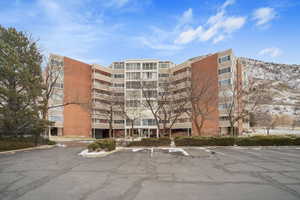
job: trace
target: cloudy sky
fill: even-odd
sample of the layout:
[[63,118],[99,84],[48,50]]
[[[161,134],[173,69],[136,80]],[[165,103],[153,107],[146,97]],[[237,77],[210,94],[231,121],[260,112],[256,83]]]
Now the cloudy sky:
[[300,64],[300,0],[157,0],[0,0],[0,25],[7,27],[13,27],[31,34],[34,39],[39,41],[40,47],[45,55],[53,53],[71,57],[89,63],[97,63],[105,66],[115,61],[133,58],[155,58],[180,63],[191,57],[232,48],[237,56],[241,56],[283,63],[293,63]]

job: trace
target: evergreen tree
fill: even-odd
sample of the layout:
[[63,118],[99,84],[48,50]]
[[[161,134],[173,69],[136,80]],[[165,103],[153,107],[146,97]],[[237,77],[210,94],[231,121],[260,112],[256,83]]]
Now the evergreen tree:
[[35,41],[34,43],[24,32],[20,32],[13,28],[5,28],[0,25],[0,135],[17,136],[25,134],[34,134],[38,137],[45,124],[40,118],[40,108],[38,102],[41,97],[42,91],[42,73],[41,69],[42,57]]

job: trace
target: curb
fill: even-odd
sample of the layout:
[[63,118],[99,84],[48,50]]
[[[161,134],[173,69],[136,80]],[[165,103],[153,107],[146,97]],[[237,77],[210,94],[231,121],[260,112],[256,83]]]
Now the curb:
[[49,149],[55,147],[55,145],[41,145],[43,146],[33,147],[32,147],[20,149],[5,151],[0,152],[0,156],[2,154],[15,154],[17,152],[21,152],[33,150],[44,149]]

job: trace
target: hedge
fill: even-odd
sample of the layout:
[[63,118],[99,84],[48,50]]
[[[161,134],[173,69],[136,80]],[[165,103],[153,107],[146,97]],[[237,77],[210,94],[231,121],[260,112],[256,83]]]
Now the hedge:
[[100,150],[108,151],[112,151],[116,149],[116,143],[114,139],[100,139],[88,145],[88,147],[87,147],[89,152],[96,151],[102,151]]
[[234,137],[202,137],[198,136],[186,137],[177,136],[179,137],[175,137],[175,145],[178,146],[230,146],[234,145]]
[[285,136],[274,135],[271,135],[267,136],[258,136],[240,137],[234,138],[236,137],[202,137],[198,136],[188,137],[176,137],[175,140],[175,145],[178,146],[231,146],[235,145],[242,146],[277,146],[296,145],[300,145],[300,137],[287,135]]
[[[35,138],[31,137],[7,137],[5,138],[0,138],[0,151],[4,151],[15,150],[19,149],[28,148],[36,146],[35,143]],[[53,145],[56,144],[54,141],[51,141],[47,139],[41,138],[40,137],[39,144]]]
[[171,141],[170,138],[166,137],[161,137],[163,138],[144,138],[140,141],[134,141],[129,143],[128,146],[128,147],[137,146],[149,146],[153,147],[164,146],[170,146]]
[[259,136],[243,137],[237,138],[236,144],[239,146],[281,146],[296,145],[300,145],[300,137],[282,136],[271,135],[269,136]]

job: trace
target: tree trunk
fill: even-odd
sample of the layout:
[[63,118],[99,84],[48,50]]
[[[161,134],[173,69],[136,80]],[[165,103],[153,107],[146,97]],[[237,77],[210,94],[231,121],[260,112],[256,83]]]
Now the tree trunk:
[[112,122],[110,120],[109,125],[109,138],[112,138]]
[[131,120],[131,131],[130,131],[131,133],[131,137],[133,137],[133,133],[134,125],[134,120]]
[[197,129],[197,133],[200,137],[201,135],[201,130],[198,123],[196,118],[194,118],[194,121],[193,119],[196,129]]

